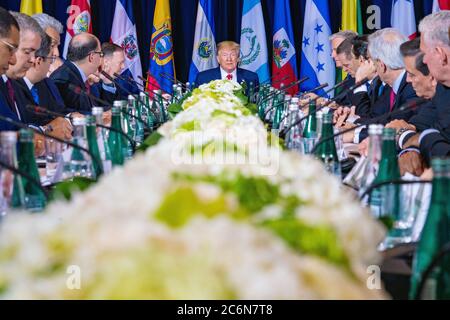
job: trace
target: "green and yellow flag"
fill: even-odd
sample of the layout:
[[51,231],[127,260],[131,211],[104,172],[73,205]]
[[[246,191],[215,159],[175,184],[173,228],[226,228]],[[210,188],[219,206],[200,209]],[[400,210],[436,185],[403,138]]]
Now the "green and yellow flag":
[[[356,32],[359,34],[363,34],[363,27],[360,0],[346,0],[342,2],[342,13],[341,30],[351,30]],[[343,69],[342,72],[337,72],[337,75],[339,82],[347,76]]]
[[42,2],[42,0],[23,0],[21,1],[20,12],[31,16],[32,15],[39,13],[43,13]]

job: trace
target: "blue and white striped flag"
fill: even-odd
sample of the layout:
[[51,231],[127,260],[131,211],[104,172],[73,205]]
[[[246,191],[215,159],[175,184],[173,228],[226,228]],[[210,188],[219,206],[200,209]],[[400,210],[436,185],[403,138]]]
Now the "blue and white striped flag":
[[195,33],[192,60],[189,75],[189,82],[193,83],[195,81],[196,77],[199,72],[218,67],[218,63],[216,57],[215,29],[213,10],[213,0],[199,0]]
[[241,49],[240,67],[257,73],[260,82],[267,82],[270,78],[269,74],[268,55],[264,19],[260,0],[244,0],[242,17],[240,45]]
[[131,0],[116,0],[116,4],[114,17],[111,34],[111,42],[121,46],[124,50],[125,56],[125,68],[121,73],[126,75],[130,73],[135,81],[139,83],[143,82],[138,78],[142,76],[142,68],[139,51],[135,20],[134,21],[132,2]]
[[[329,38],[332,33],[330,26],[331,22],[329,11],[328,2],[319,0],[307,0],[306,4],[305,13],[302,46],[301,78],[308,76],[309,80],[304,83],[301,87],[302,91],[313,89],[321,84],[328,83],[328,87],[317,92],[320,95],[324,95],[325,91],[333,87],[335,83],[335,65],[331,56],[332,50]],[[332,92],[329,96],[333,96]]]

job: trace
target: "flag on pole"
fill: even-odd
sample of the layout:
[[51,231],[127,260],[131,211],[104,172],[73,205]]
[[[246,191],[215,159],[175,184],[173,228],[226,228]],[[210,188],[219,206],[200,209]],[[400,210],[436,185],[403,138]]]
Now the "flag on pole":
[[[291,21],[289,0],[275,0],[274,7],[273,42],[273,60],[272,64],[273,82],[274,87],[280,88],[281,83],[288,85],[298,80],[297,66],[296,61],[296,51],[294,45],[294,35]],[[298,92],[298,85],[288,90],[289,94],[293,95]],[[280,80],[287,77],[285,80]]]
[[138,84],[143,82],[138,78],[142,76],[142,69],[138,45],[136,25],[133,13],[132,0],[116,0],[116,4],[111,34],[111,42],[121,46],[124,50],[125,56],[125,70],[121,73],[127,78],[132,77]]
[[22,13],[26,14],[30,16],[35,15],[33,14],[43,13],[42,0],[21,0],[20,11]]
[[[321,84],[328,83],[328,87],[316,93],[323,96],[327,90],[333,87],[335,83],[335,65],[331,56],[332,48],[329,39],[332,33],[330,25],[331,25],[328,2],[319,0],[307,0],[305,11],[302,48],[301,78],[305,77],[309,77],[308,81],[301,85],[302,90],[306,91],[315,88]],[[331,92],[330,96],[334,95]]]
[[391,26],[399,30],[403,34],[413,40],[417,35],[416,21],[415,17],[414,2],[413,0],[393,0],[392,3],[391,22]]
[[[363,27],[360,0],[347,0],[342,2],[342,13],[341,30],[351,30],[359,34],[363,34]],[[341,80],[346,78],[347,74],[343,69],[339,69],[337,73],[338,76],[336,80],[337,82],[341,82]]]
[[342,2],[342,15],[341,30],[351,30],[359,34],[363,34],[363,27],[360,0],[347,0]]
[[189,82],[194,83],[198,73],[210,69],[218,67],[218,63],[216,57],[215,28],[213,10],[213,1],[209,0],[200,0],[198,4],[194,42],[193,47],[192,61],[190,66],[189,77]]
[[[150,46],[150,58],[147,89],[150,90],[159,89],[159,88],[168,93],[172,93],[172,82],[167,78],[175,78],[175,72],[173,54],[173,48],[172,33],[171,18],[169,0],[156,0],[153,23],[153,28]],[[163,72],[165,76],[162,75]]]
[[269,74],[268,55],[264,19],[260,0],[244,0],[243,7],[241,30],[240,49],[241,47],[240,67],[257,73],[260,82],[267,82],[270,78]]
[[92,33],[92,26],[91,13],[90,0],[72,0],[70,5],[67,9],[67,13],[69,16],[66,23],[67,28],[65,40],[64,44],[63,57],[66,58],[67,56],[67,52],[70,40],[77,34],[85,32]]
[[433,5],[433,13],[443,10],[450,10],[450,0],[434,0]]

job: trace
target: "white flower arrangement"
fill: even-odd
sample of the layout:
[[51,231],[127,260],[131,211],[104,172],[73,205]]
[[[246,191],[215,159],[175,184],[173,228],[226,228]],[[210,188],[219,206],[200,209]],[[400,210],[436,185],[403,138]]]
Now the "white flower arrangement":
[[[70,203],[61,201],[51,204],[43,215],[11,213],[0,226],[0,298],[49,299],[336,299],[372,299],[387,298],[383,290],[368,290],[366,267],[381,262],[376,246],[383,239],[384,230],[364,209],[342,190],[338,181],[324,170],[319,161],[263,144],[251,144],[249,148],[258,148],[258,158],[252,162],[240,148],[250,135],[260,138],[265,132],[263,125],[253,116],[240,114],[236,117],[212,117],[215,110],[227,110],[237,115],[244,106],[210,105],[199,102],[180,114],[165,128],[164,137],[158,144],[114,171],[84,193],[75,195]],[[200,145],[219,141],[233,145],[237,149],[215,149],[216,154],[205,152],[206,148],[197,149],[186,137],[194,132],[207,132]],[[67,272],[69,265],[81,269],[80,288],[74,289],[67,285],[71,277]],[[201,155],[200,161],[178,161],[189,148],[192,156]],[[183,133],[179,128],[193,120],[198,121],[198,128]],[[217,162],[217,155],[232,156],[233,162]],[[230,89],[219,81],[213,87],[225,91]],[[235,134],[230,136],[222,134],[229,130]],[[232,89],[228,100],[233,101]]]

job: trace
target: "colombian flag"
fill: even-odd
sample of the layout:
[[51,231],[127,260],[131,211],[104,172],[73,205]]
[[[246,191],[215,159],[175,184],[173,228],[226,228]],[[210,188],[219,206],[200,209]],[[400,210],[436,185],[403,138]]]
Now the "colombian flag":
[[42,2],[42,0],[22,0],[21,2],[20,11],[21,13],[29,15],[29,16],[40,13],[43,13]]
[[167,93],[172,93],[172,87],[173,81],[169,80],[175,78],[175,74],[173,54],[172,30],[169,0],[156,0],[153,23],[153,28],[150,47],[150,57],[147,90],[151,90],[160,89]]

